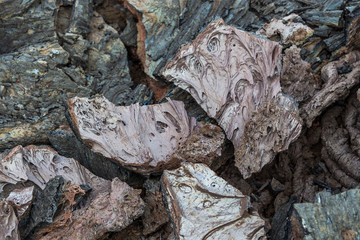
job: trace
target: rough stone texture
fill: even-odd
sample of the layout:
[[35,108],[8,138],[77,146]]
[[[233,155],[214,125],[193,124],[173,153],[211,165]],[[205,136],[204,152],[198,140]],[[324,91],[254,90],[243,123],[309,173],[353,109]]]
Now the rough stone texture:
[[146,189],[146,193],[144,199],[146,205],[143,217],[142,215],[143,230],[142,232],[145,236],[155,232],[158,230],[170,220],[162,200],[161,186],[159,181],[150,179],[145,182],[144,187]]
[[297,102],[301,103],[306,101],[310,99],[316,92],[320,87],[321,84],[320,81],[311,68],[310,64],[302,59],[300,55],[301,49],[295,46],[293,46],[285,50],[285,54],[283,58],[283,64],[281,72],[281,77],[280,79],[283,92],[289,95],[294,98]]
[[158,75],[169,59],[176,54],[182,44],[186,43],[194,39],[198,32],[212,20],[217,16],[223,17],[228,23],[232,23],[238,26],[245,26],[251,23],[250,18],[245,16],[249,7],[249,1],[239,0],[241,1],[228,0],[204,1],[206,2],[192,0],[188,1],[164,0],[149,1],[131,0],[124,0],[125,5],[138,20],[137,26],[138,36],[137,53],[141,60],[145,72],[150,76],[154,76]]
[[14,210],[10,203],[3,199],[0,203],[0,239],[3,240],[9,240],[7,239],[14,240],[20,240],[20,235],[18,231],[18,220],[17,218]]
[[[189,118],[185,110],[183,103],[176,101],[170,101],[162,104],[143,106],[136,104],[127,107],[121,106],[117,107],[103,97],[97,97],[93,99],[79,98],[73,98],[68,101],[69,111],[73,124],[82,140],[91,147],[92,151],[105,157],[110,158],[120,163],[127,168],[141,173],[160,172],[165,169],[176,168],[184,158],[180,153],[189,149],[189,144],[194,148],[189,155],[192,154],[191,158],[185,158],[189,161],[198,161],[205,160],[211,164],[216,158],[220,157],[222,152],[221,147],[224,141],[224,137],[220,130],[213,126],[206,126],[198,132],[194,132],[201,127],[200,123],[196,122],[195,118]],[[218,138],[213,139],[205,135],[198,139],[202,135],[202,131],[206,132],[206,128],[218,129],[212,134]],[[203,146],[198,143],[202,141],[208,145]],[[193,132],[196,136],[191,139],[189,139]],[[175,154],[178,150],[179,154]]]
[[94,153],[87,145],[80,140],[75,135],[68,125],[64,125],[53,131],[47,134],[52,145],[60,155],[77,160],[81,165],[85,167],[89,170],[94,174],[100,177],[105,179],[110,180],[117,177],[122,181],[126,182],[131,186],[142,186],[144,179],[142,175],[135,173],[124,168],[120,164],[109,159]]
[[291,44],[300,45],[308,38],[313,34],[314,30],[307,26],[301,23],[302,19],[296,14],[292,14],[280,20],[276,19],[271,20],[271,22],[264,25],[261,29],[257,31],[257,34],[263,35],[269,39],[274,39],[275,41],[277,36],[280,36],[280,42],[283,44]]
[[[32,207],[30,222],[37,220],[32,224],[27,224],[27,219],[22,226],[25,235],[36,238],[43,236],[42,239],[96,239],[102,237],[105,233],[110,232],[119,231],[123,229],[142,214],[145,206],[140,197],[141,190],[134,190],[125,183],[115,177],[111,182],[98,177],[80,165],[73,159],[64,157],[59,155],[53,150],[47,147],[41,147],[29,146],[25,148],[18,146],[11,151],[0,154],[1,163],[0,168],[1,172],[0,175],[1,183],[14,184],[18,182],[32,181],[42,189],[49,188],[40,194],[36,201],[38,202],[38,208]],[[73,185],[67,184],[57,176],[56,184],[48,183],[49,180],[58,175],[67,181],[71,181]],[[79,197],[89,190],[89,186],[92,189],[85,201],[81,201]],[[43,222],[47,223],[45,229]],[[55,206],[58,206],[58,212]],[[48,207],[44,206],[48,203]]]
[[30,186],[32,187],[27,187],[13,190],[6,199],[14,208],[17,218],[20,219],[25,216],[26,216],[29,211],[29,208],[33,201],[34,193],[33,195],[34,190],[34,186]]
[[249,197],[245,196],[238,190],[219,177],[204,164],[184,163],[180,168],[170,171],[166,170],[162,176],[163,192],[167,203],[167,207],[171,217],[176,239],[258,239],[265,236],[263,225],[264,221],[256,215],[252,215],[248,213],[249,203]]
[[300,109],[302,118],[305,120],[307,126],[310,127],[316,117],[320,115],[325,109],[338,100],[346,97],[349,93],[351,88],[360,82],[360,68],[359,64],[360,58],[360,51],[353,51],[345,55],[340,60],[331,62],[322,68],[321,73],[322,80],[325,82],[321,90],[314,95],[311,100],[307,103]]
[[355,188],[360,182],[360,153],[359,148],[360,144],[358,136],[360,131],[358,125],[360,103],[356,98],[355,94],[352,94],[345,107],[336,106],[327,111],[322,118],[321,122],[322,124],[322,141],[323,143],[322,156],[330,172],[334,175],[335,179],[348,188]]
[[[240,166],[241,162],[240,158],[244,153],[251,152],[247,157],[256,155],[259,163],[247,158],[240,167],[240,170],[245,177],[249,177],[252,171],[243,171],[249,167],[258,170],[273,159],[276,152],[285,150],[290,143],[297,138],[301,130],[301,123],[295,103],[280,93],[280,55],[281,47],[276,43],[258,38],[250,34],[226,25],[219,19],[210,24],[197,38],[194,42],[181,48],[180,52],[167,64],[163,72],[164,77],[189,92],[207,113],[210,117],[215,118],[224,129],[228,138],[233,142],[236,152],[236,158]],[[262,128],[261,134],[251,135],[251,121],[257,118],[263,122],[255,123]],[[247,148],[242,139],[245,134],[249,140],[253,138],[253,144]],[[261,116],[267,111],[273,116],[271,122]],[[260,149],[255,147],[255,140],[259,141],[258,146],[267,145]],[[276,136],[281,130],[284,135]],[[268,131],[269,137],[265,137]]]
[[[292,229],[292,236],[303,236],[303,239],[351,239],[357,239],[360,235],[359,225],[360,219],[359,209],[360,209],[360,189],[353,189],[336,195],[325,192],[320,192],[313,203],[303,203],[294,205],[294,212],[291,218],[292,225],[300,226],[300,227]],[[352,235],[354,238],[343,238],[347,235]]]
[[359,16],[353,20],[349,28],[348,38],[348,42],[347,44],[350,49],[356,50],[360,50],[360,46],[359,48],[360,42],[360,33],[359,35],[360,27],[360,16]]

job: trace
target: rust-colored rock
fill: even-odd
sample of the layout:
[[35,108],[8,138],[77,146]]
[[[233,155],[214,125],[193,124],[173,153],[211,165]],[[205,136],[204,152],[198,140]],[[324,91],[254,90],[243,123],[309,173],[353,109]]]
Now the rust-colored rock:
[[0,239],[3,240],[20,240],[20,235],[18,231],[18,220],[17,218],[14,210],[10,203],[3,199],[0,203]]
[[180,168],[170,171],[164,171],[162,179],[164,197],[166,198],[168,210],[171,216],[176,239],[259,239],[266,236],[263,228],[264,222],[261,218],[248,212],[249,206],[249,197],[244,195],[238,190],[219,177],[204,164],[184,163]]
[[[251,173],[259,170],[274,158],[276,152],[285,150],[290,143],[297,138],[301,130],[301,120],[298,116],[298,112],[294,102],[280,93],[280,60],[281,46],[277,43],[258,38],[250,34],[224,24],[223,20],[219,19],[210,24],[192,43],[182,47],[180,51],[166,66],[162,73],[166,79],[173,82],[190,93],[206,112],[211,117],[215,118],[225,131],[228,139],[232,141],[235,147],[238,166],[244,177],[249,177]],[[256,123],[258,129],[262,129],[261,135],[254,134],[246,129],[251,130],[255,119],[262,120]],[[243,136],[254,140],[252,145],[244,144]],[[272,118],[270,121],[264,117],[264,113]],[[242,171],[249,168],[251,171]]]
[[313,34],[314,30],[300,22],[302,18],[295,14],[290,15],[280,20],[276,19],[272,19],[270,23],[266,23],[261,29],[257,31],[257,33],[266,37],[269,39],[274,39],[278,36],[280,36],[281,43],[286,44],[291,44],[300,45],[308,38]]
[[[221,147],[224,141],[224,136],[220,129],[214,126],[205,125],[204,127],[193,118],[188,117],[182,102],[175,101],[171,101],[161,104],[140,106],[139,104],[135,104],[128,106],[116,106],[103,97],[97,97],[93,99],[81,98],[73,98],[68,101],[69,110],[72,121],[83,141],[91,146],[92,151],[101,155],[119,162],[125,167],[141,173],[160,172],[165,169],[174,168],[178,167],[181,161],[206,161],[210,164],[217,158],[221,156]],[[213,129],[213,132],[207,135],[201,136],[202,132],[206,132],[206,128]],[[192,150],[185,155],[181,154],[190,149]],[[217,136],[214,138],[208,135]]]

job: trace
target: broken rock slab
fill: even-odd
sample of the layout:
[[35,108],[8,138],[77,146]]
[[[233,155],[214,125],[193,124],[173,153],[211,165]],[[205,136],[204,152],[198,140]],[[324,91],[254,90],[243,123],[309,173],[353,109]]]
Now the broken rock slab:
[[[125,167],[140,173],[160,172],[165,169],[174,168],[178,167],[183,160],[190,161],[205,161],[210,164],[222,155],[222,148],[225,138],[220,128],[212,125],[202,125],[193,118],[188,117],[183,102],[169,100],[165,103],[154,105],[148,105],[142,106],[135,104],[128,106],[116,106],[103,97],[99,96],[93,99],[81,98],[73,98],[68,101],[69,111],[72,123],[76,129],[78,134],[85,143],[89,145],[94,152],[118,162]],[[182,155],[186,152],[185,156]]]
[[[54,210],[54,206],[59,206],[60,211],[56,211],[53,221],[44,215],[38,216],[42,211],[31,211],[31,219],[40,219],[33,224],[27,224],[21,225],[26,236],[41,237],[45,239],[98,239],[108,232],[114,232],[119,231],[131,224],[133,220],[141,216],[144,211],[145,204],[140,197],[141,190],[135,190],[115,177],[112,181],[105,180],[94,175],[73,159],[58,155],[55,151],[48,147],[41,147],[29,146],[25,148],[18,146],[11,151],[0,154],[0,185],[31,181],[44,191],[46,187],[57,196],[51,200],[44,200],[50,194],[40,193],[43,197],[37,198],[37,201],[43,199],[38,207],[42,210],[45,202],[49,202],[50,206],[49,210]],[[50,179],[57,176],[61,176],[63,184],[59,180],[55,185],[64,187],[54,187],[48,186]],[[91,191],[86,199],[79,204],[80,196],[89,191],[91,187]],[[32,226],[36,228],[27,229],[27,226]],[[46,225],[41,224],[45,218]],[[65,181],[70,181],[71,185],[65,183]],[[49,211],[44,210],[47,215]],[[56,200],[57,203],[51,202]]]
[[277,36],[280,36],[281,44],[289,44],[300,45],[308,38],[313,34],[314,30],[302,23],[301,24],[302,18],[295,14],[290,15],[280,20],[276,19],[272,19],[270,23],[266,23],[262,28],[257,31],[257,33],[270,39],[276,39]]
[[318,193],[314,202],[315,203],[304,203],[294,204],[294,210],[291,219],[292,228],[291,235],[300,239],[304,239],[308,240],[313,239],[358,239],[360,235],[360,227],[359,229],[360,216],[359,212],[360,206],[360,189],[353,189],[336,195],[331,195],[331,193],[323,192]]
[[265,237],[264,222],[258,215],[249,213],[249,205],[250,198],[244,195],[238,190],[219,177],[208,167],[204,164],[184,163],[181,167],[175,170],[165,170],[162,177],[163,192],[171,218],[176,239],[258,239]]
[[17,217],[20,219],[24,216],[26,216],[30,209],[29,208],[31,205],[33,201],[34,193],[34,186],[30,186],[32,187],[27,187],[13,190],[6,199],[13,207],[15,211]]
[[[211,117],[216,119],[221,127],[225,130],[227,136],[233,143],[237,154],[235,156],[237,165],[245,178],[258,171],[273,159],[276,153],[287,149],[288,145],[297,138],[301,131],[302,123],[295,102],[281,93],[280,80],[280,70],[281,46],[274,42],[258,38],[250,34],[226,25],[223,20],[219,19],[211,23],[192,43],[182,47],[176,56],[167,64],[162,73],[164,77],[190,93],[197,102],[207,113]],[[252,133],[253,128],[256,124],[256,134]],[[248,139],[250,143],[245,143],[244,136]]]
[[0,239],[3,240],[9,240],[7,239],[16,240],[20,240],[20,235],[18,229],[18,220],[16,216],[16,214],[12,206],[8,201],[4,200],[3,199],[0,203]]

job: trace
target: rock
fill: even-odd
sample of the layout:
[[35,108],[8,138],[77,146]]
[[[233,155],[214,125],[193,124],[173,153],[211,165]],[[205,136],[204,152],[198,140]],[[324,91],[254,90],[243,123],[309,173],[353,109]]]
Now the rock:
[[272,19],[270,23],[265,24],[262,28],[257,31],[257,34],[263,35],[269,39],[272,39],[279,35],[280,35],[281,43],[284,44],[291,44],[300,45],[308,38],[313,34],[314,30],[307,26],[301,23],[302,19],[296,14],[292,14],[286,17],[281,20],[276,19]]
[[10,192],[9,196],[5,199],[13,206],[15,212],[18,219],[20,219],[25,216],[26,216],[29,211],[29,208],[33,201],[34,194],[33,196],[34,189],[34,185],[30,187],[25,187],[20,189],[16,189]]
[[162,200],[161,186],[159,181],[149,179],[145,182],[144,187],[146,190],[146,194],[144,198],[146,205],[143,217],[142,215],[143,230],[142,232],[145,236],[155,232],[168,222],[169,218]]
[[[92,151],[105,157],[112,159],[127,168],[140,173],[160,172],[165,169],[176,168],[184,158],[181,154],[189,149],[193,150],[187,154],[192,157],[187,161],[200,161],[205,160],[210,164],[221,156],[221,147],[224,141],[224,137],[220,130],[213,126],[203,126],[193,118],[189,118],[182,102],[168,100],[170,102],[154,105],[139,106],[139,104],[134,104],[126,107],[121,105],[117,107],[111,103],[104,97],[98,97],[93,99],[79,98],[73,98],[68,101],[69,111],[72,122],[82,140],[91,147]],[[216,130],[212,135],[217,137],[213,139],[206,134],[200,135],[206,131],[205,127]],[[198,142],[206,143],[205,148]],[[193,134],[198,136],[190,139]],[[201,127],[203,129],[196,132]]]
[[163,192],[171,218],[176,239],[257,239],[266,236],[263,228],[264,222],[261,218],[248,212],[249,204],[249,197],[245,196],[238,190],[219,177],[204,164],[184,163],[181,167],[175,170],[166,170],[162,176]]
[[[360,142],[358,138],[360,131],[357,125],[357,121],[359,114],[359,110],[360,104],[353,93],[348,100],[345,108],[338,106],[336,106],[326,112],[322,118],[321,122],[322,124],[322,132],[321,137],[323,145],[322,152],[322,156],[330,172],[334,175],[335,179],[348,188],[353,188],[360,183],[360,152],[359,150]],[[339,122],[338,118],[342,118],[342,122]]]
[[360,16],[358,16],[358,17],[354,19],[349,27],[348,37],[347,46],[351,49],[356,50],[360,50],[359,46],[360,44],[360,33],[359,35],[360,27]]
[[[111,182],[98,177],[80,165],[73,159],[60,156],[51,148],[30,146],[23,148],[19,145],[10,152],[0,154],[1,163],[0,168],[1,183],[13,184],[30,180],[44,190],[37,197],[31,211],[31,218],[22,220],[23,235],[30,238],[55,239],[98,239],[106,233],[119,231],[131,224],[133,220],[141,216],[145,206],[140,197],[141,190],[134,190],[116,177]],[[87,200],[80,197],[89,191]],[[62,177],[55,177],[49,184],[50,179],[58,175]]]
[[324,25],[332,27],[339,28],[343,27],[342,17],[343,11],[341,10],[316,10],[318,9],[314,10],[307,11],[300,15],[309,25],[314,25],[319,26]]
[[320,81],[311,68],[310,64],[302,59],[300,55],[301,49],[295,46],[291,46],[291,47],[285,50],[285,54],[283,58],[283,66],[281,71],[281,75],[280,79],[283,92],[289,95],[294,98],[297,102],[302,103],[310,99],[316,92],[320,87],[321,84]]
[[[327,239],[331,238],[338,239],[355,239],[360,235],[360,231],[358,225],[359,221],[360,197],[360,189],[354,189],[335,195],[325,192],[320,192],[313,203],[300,203],[294,205],[294,211],[291,217],[292,229],[292,237],[298,236],[304,239]],[[342,238],[349,235],[355,238]],[[294,225],[299,227],[294,228]]]
[[150,77],[157,76],[168,61],[180,49],[181,45],[194,39],[200,30],[216,17],[219,16],[223,17],[227,22],[242,26],[246,26],[250,23],[241,18],[246,14],[249,7],[249,2],[242,0],[238,1],[232,0],[215,1],[211,2],[191,1],[177,1],[173,0],[169,1],[162,0],[150,1],[128,0],[123,0],[124,4],[137,19],[137,32],[138,30],[137,52],[145,71]]
[[[190,93],[211,118],[215,118],[224,129],[228,138],[232,141],[235,147],[235,154],[237,165],[245,178],[249,177],[252,173],[260,170],[263,166],[274,158],[276,152],[285,150],[291,142],[297,138],[301,130],[301,120],[298,116],[298,110],[293,101],[281,94],[279,67],[281,47],[277,43],[257,38],[250,34],[225,25],[222,20],[216,20],[207,27],[197,38],[194,42],[183,47],[177,55],[167,64],[162,73],[166,79],[173,82]],[[282,131],[281,140],[278,134]],[[251,133],[256,128],[256,134]],[[253,159],[259,159],[258,163]]]
[[[321,114],[326,108],[338,100],[346,97],[349,93],[351,88],[358,84],[360,79],[360,67],[357,65],[360,60],[360,51],[352,51],[338,60],[329,63],[322,68],[321,73],[322,80],[325,82],[321,90],[316,93],[308,103],[304,104],[300,110],[302,118],[305,120],[307,126],[310,127],[315,118]],[[339,70],[344,67],[349,70],[348,73],[342,74]]]
[[284,240],[290,239],[290,235],[291,225],[290,218],[294,209],[293,206],[296,201],[295,199],[291,199],[291,200],[281,206],[275,213],[271,223],[271,239]]
[[1,200],[3,201],[0,201],[0,233],[1,231],[0,239],[3,240],[11,239],[12,240],[20,240],[20,235],[18,229],[18,220],[17,218],[14,210],[10,203],[5,200]]
[[281,192],[285,190],[285,186],[278,181],[277,179],[273,178],[271,181],[271,189],[276,192]]
[[59,128],[47,134],[52,145],[60,155],[77,160],[81,165],[85,167],[89,170],[94,174],[104,179],[111,180],[116,177],[123,181],[127,182],[130,186],[142,186],[144,180],[142,176],[126,169],[119,164],[109,159],[99,155],[95,154],[87,145],[77,138],[69,126],[64,125]]

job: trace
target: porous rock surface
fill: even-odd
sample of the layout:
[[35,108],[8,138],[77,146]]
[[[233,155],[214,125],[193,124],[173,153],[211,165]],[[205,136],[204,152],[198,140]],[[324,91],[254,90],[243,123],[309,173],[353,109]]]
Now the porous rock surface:
[[[166,79],[172,82],[189,92],[210,117],[215,118],[225,131],[228,139],[232,141],[235,147],[237,166],[245,177],[249,177],[251,173],[259,171],[263,166],[274,158],[276,152],[285,150],[291,142],[297,138],[301,131],[302,123],[295,103],[280,92],[280,57],[281,48],[277,43],[261,39],[250,34],[224,24],[223,20],[219,19],[210,24],[192,43],[182,47],[178,53],[166,66],[162,73]],[[257,133],[252,133],[254,124],[256,124]],[[244,136],[249,139],[244,142]]]
[[[222,154],[222,145],[225,139],[221,129],[215,126],[202,125],[193,118],[188,117],[182,102],[168,100],[170,101],[161,104],[140,106],[139,104],[135,104],[128,106],[116,106],[103,97],[99,96],[93,99],[81,98],[73,98],[68,101],[69,111],[73,124],[82,140],[90,146],[92,151],[101,155],[119,162],[124,166],[130,169],[141,173],[160,172],[165,169],[176,168],[180,164],[182,160],[193,161],[199,161],[203,160],[210,164]],[[189,150],[190,147],[192,151],[186,153],[192,156],[187,157],[181,154]],[[209,134],[202,134],[202,130],[206,132],[207,127]]]

